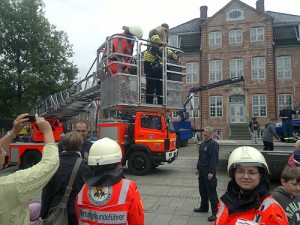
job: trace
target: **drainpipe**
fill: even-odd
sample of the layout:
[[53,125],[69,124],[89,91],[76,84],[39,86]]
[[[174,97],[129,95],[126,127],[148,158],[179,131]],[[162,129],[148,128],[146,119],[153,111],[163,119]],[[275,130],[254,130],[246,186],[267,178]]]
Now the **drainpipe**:
[[273,82],[274,80],[274,94],[275,104],[274,102],[275,106],[275,118],[273,119],[277,119],[278,117],[277,102],[278,98],[277,100],[277,87],[276,83],[277,85],[276,78],[276,55],[275,48],[276,50],[276,45],[273,41],[273,61],[274,69],[273,73],[274,77]]
[[[202,85],[202,75],[201,77],[202,73],[202,30],[200,26],[200,50],[199,57],[200,55],[199,62],[199,82],[201,87]],[[200,91],[199,96],[200,94],[199,99],[200,99],[199,103],[199,106],[201,106],[200,109],[200,129],[203,129],[203,121],[202,123],[203,119],[202,100],[202,91]],[[200,139],[201,141],[202,139],[202,134],[201,132]]]

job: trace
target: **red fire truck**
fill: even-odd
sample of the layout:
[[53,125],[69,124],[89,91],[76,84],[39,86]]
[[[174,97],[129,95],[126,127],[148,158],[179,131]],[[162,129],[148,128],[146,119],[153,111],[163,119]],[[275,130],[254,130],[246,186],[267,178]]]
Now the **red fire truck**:
[[[86,76],[86,78],[76,83],[69,89],[59,93],[52,95],[38,103],[34,108],[33,112],[45,117],[50,121],[54,132],[56,136],[56,141],[60,141],[60,136],[63,131],[63,125],[58,119],[71,117],[85,111],[92,101],[100,100],[100,109],[102,114],[108,114],[113,111],[118,112],[122,112],[126,117],[114,119],[110,118],[98,121],[98,138],[108,137],[119,143],[122,149],[123,155],[122,163],[124,167],[127,163],[130,172],[137,175],[143,175],[148,173],[151,168],[154,168],[166,162],[171,164],[178,156],[178,151],[176,147],[176,134],[170,117],[169,116],[172,111],[182,109],[182,95],[183,85],[182,81],[174,80],[170,79],[170,73],[184,76],[183,71],[184,67],[179,64],[173,65],[166,60],[167,52],[169,49],[179,52],[179,49],[173,49],[169,46],[164,47],[162,59],[163,76],[162,80],[163,86],[163,104],[148,104],[144,102],[145,94],[145,77],[142,73],[141,65],[142,61],[142,46],[147,44],[146,40],[128,39],[135,42],[134,56],[126,55],[135,59],[133,60],[118,62],[119,61],[110,62],[109,59],[114,58],[118,58],[125,55],[120,52],[115,52],[111,49],[114,39],[126,38],[123,36],[114,35],[109,38],[97,49],[97,67],[96,72]],[[32,124],[33,134],[31,143],[14,143],[10,145],[9,158],[9,164],[17,164],[22,168],[27,168],[35,164],[41,159],[42,147],[42,137],[35,124]],[[129,66],[134,69],[134,74],[126,74],[119,71],[114,76],[108,76],[106,70],[110,63],[118,63]],[[175,71],[168,69],[174,66],[180,68]]]
[[[8,155],[8,165],[19,165],[20,169],[25,169],[30,167],[34,165],[40,161],[42,156],[42,150],[44,145],[43,142],[43,135],[38,128],[35,122],[30,124],[31,128],[31,134],[29,138],[22,136],[22,142],[17,142],[10,144]],[[60,119],[49,118],[45,118],[51,125],[54,136],[55,141],[60,141],[61,136],[64,132],[63,123],[58,120]]]

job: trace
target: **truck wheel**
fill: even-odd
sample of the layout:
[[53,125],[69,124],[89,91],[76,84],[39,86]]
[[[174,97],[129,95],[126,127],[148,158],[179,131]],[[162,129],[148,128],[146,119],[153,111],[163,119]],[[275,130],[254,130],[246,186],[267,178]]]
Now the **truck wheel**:
[[137,151],[130,154],[128,161],[128,165],[129,171],[135,175],[144,175],[148,173],[150,171],[152,163],[151,162],[149,157],[146,153]]
[[188,144],[188,140],[185,140],[181,141],[181,147],[186,147]]
[[36,164],[41,160],[42,156],[42,155],[39,151],[33,150],[31,151],[29,151],[25,153],[24,154],[21,158],[20,168],[22,169],[26,169],[31,167]]
[[293,136],[294,140],[297,140],[295,141],[299,140],[300,134],[299,130],[294,130],[293,132]]

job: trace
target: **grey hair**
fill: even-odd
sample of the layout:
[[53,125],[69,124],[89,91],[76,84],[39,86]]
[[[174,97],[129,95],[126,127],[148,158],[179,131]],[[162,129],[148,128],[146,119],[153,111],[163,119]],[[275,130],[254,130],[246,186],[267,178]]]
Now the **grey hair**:
[[213,127],[209,126],[204,127],[208,129],[209,129],[210,133],[213,133],[214,131]]

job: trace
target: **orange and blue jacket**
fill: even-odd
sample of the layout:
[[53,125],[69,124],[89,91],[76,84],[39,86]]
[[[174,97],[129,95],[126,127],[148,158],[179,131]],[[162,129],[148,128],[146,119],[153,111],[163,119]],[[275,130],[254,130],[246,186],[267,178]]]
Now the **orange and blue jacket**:
[[135,182],[125,179],[121,179],[119,182],[111,186],[100,187],[92,187],[85,184],[82,189],[77,196],[76,201],[76,213],[79,224],[90,225],[103,225],[107,224],[130,225],[144,225],[144,212],[141,199]]
[[284,211],[280,205],[272,196],[267,196],[262,202],[258,209],[254,208],[249,210],[245,212],[229,214],[227,206],[220,199],[218,206],[218,211],[216,217],[217,217],[213,225],[240,225],[244,224],[275,225],[289,225],[286,215]]

